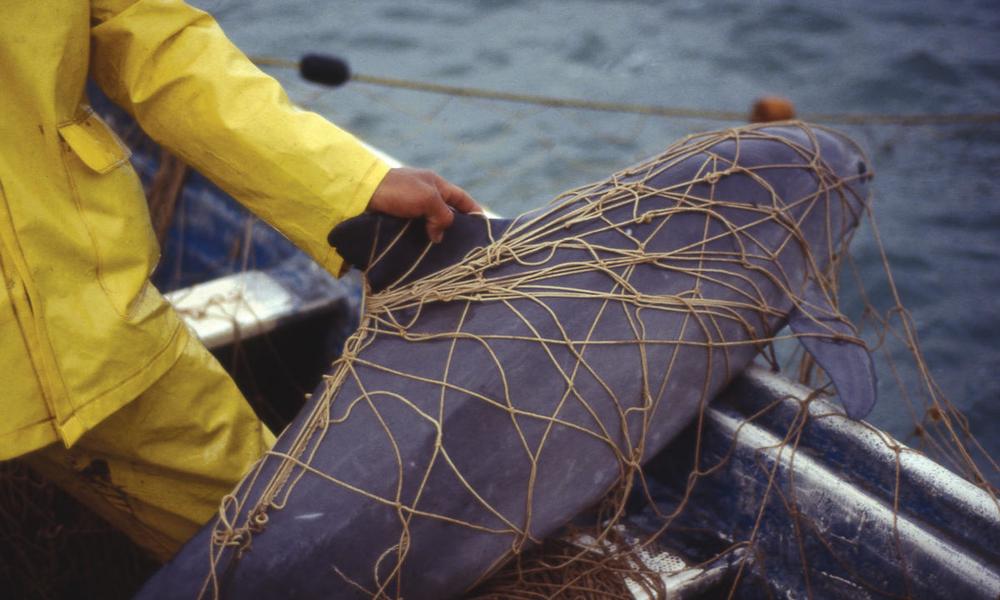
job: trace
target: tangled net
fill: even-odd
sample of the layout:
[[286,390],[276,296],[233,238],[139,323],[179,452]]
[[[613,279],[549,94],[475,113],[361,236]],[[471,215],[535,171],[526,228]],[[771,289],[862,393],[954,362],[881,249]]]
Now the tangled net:
[[4,582],[4,597],[43,599],[86,597],[93,593],[109,599],[131,597],[135,590],[156,568],[156,562],[142,552],[124,535],[19,461],[0,462],[0,581]]
[[[793,335],[778,329],[789,307],[776,305],[781,296],[818,319],[825,316],[801,296],[801,283],[811,280],[832,301],[845,294],[856,307],[859,336],[879,358],[882,373],[890,373],[899,393],[880,401],[903,400],[914,417],[916,446],[997,497],[988,481],[1000,472],[997,465],[969,434],[967,422],[935,385],[920,351],[913,324],[898,296],[870,209],[861,209],[881,254],[892,305],[875,307],[845,246],[850,236],[811,247],[804,242],[814,234],[786,215],[828,202],[848,202],[850,178],[831,172],[817,148],[814,129],[801,125],[805,142],[788,144],[795,161],[750,167],[710,150],[719,144],[775,137],[760,126],[693,136],[653,160],[615,175],[612,179],[563,194],[546,210],[528,215],[494,236],[488,248],[427,278],[401,273],[403,281],[367,298],[361,326],[323,388],[274,453],[237,494],[226,499],[213,541],[217,561],[225,551],[263,544],[299,485],[312,481],[367,498],[392,510],[400,525],[398,539],[370,565],[377,583],[369,587],[346,575],[373,597],[394,597],[404,564],[420,559],[409,526],[425,518],[452,523],[502,539],[508,551],[469,594],[480,598],[625,597],[639,589],[650,597],[667,597],[661,578],[641,555],[684,535],[683,516],[698,509],[686,495],[668,511],[660,510],[642,464],[661,443],[649,425],[685,374],[648,367],[675,363],[662,357],[686,350],[726,366],[714,377],[702,373],[698,385],[682,386],[697,391],[690,439],[695,458],[684,487],[688,495],[725,464],[699,462],[707,401],[754,356],[819,391],[833,391],[809,355],[797,351]],[[444,404],[448,394],[459,394],[503,415],[522,446],[529,474],[521,479],[529,497],[546,494],[532,485],[544,465],[542,445],[528,442],[561,427],[585,438],[590,446],[580,453],[612,456],[616,467],[603,496],[582,503],[592,508],[553,538],[528,501],[520,511],[497,506],[473,484],[463,485],[482,514],[460,518],[420,506],[419,497],[442,463],[457,475],[468,467],[448,452],[450,440],[439,413],[420,405],[422,394]],[[387,490],[361,489],[353,480],[321,464],[320,444],[361,411],[385,412],[379,401],[390,396],[421,423],[441,432],[441,442],[433,444],[432,460],[404,479],[417,482],[415,490],[403,485],[405,466],[394,441],[382,447],[397,478]],[[529,391],[555,400],[545,411],[518,408],[516,399],[526,393],[512,377],[501,377],[507,387],[504,397],[478,397],[471,383],[454,381],[466,361],[491,364],[490,352],[477,355],[472,348],[527,343],[543,349],[536,370],[555,374],[558,392],[536,385]],[[714,192],[735,175],[752,178],[769,169],[807,170],[820,181],[811,194],[790,198],[761,187],[774,202],[744,208]],[[689,230],[692,217],[702,224],[697,242],[658,253],[640,245],[632,229],[656,226],[634,207],[658,194],[673,203],[655,215],[680,230]],[[430,365],[447,365],[442,374],[388,368],[367,354],[376,338],[438,348],[423,354]],[[601,351],[624,346],[637,353],[642,391],[631,405],[614,382],[606,381]],[[683,269],[671,265],[678,277],[697,282],[697,292],[653,298],[631,279],[643,268],[685,261]],[[568,299],[594,308],[584,318],[598,324],[597,314],[620,311],[620,322],[606,330],[594,326],[578,339],[545,306]],[[737,596],[761,528],[755,526],[749,535],[735,536],[696,558],[705,566],[740,549],[737,574],[721,588]],[[506,336],[467,330],[467,316],[484,303],[501,304],[525,329]],[[574,391],[585,377],[605,391],[605,416],[592,406],[576,416],[561,412],[571,403],[591,404]],[[689,178],[668,188],[648,185],[663,165],[673,165],[700,156]],[[453,329],[428,332],[420,327],[440,304],[464,305]],[[659,521],[638,541],[620,528],[637,510],[637,498]],[[780,448],[793,454],[812,417],[806,402],[800,414],[790,420]],[[771,479],[764,495],[782,495],[791,521],[808,531],[792,495]],[[658,344],[650,332],[676,314],[686,314],[685,328]],[[755,237],[755,226],[780,223],[783,242],[774,247]],[[373,389],[364,383],[376,371],[402,381],[396,390]],[[876,594],[903,596],[909,592],[862,581],[858,584]],[[567,284],[596,273],[599,281],[613,281],[611,289]],[[914,451],[883,435],[879,438],[900,460]],[[608,236],[630,236],[637,244],[627,251],[608,243]],[[773,268],[777,260],[797,253],[799,270]],[[905,385],[900,366],[918,370],[920,386]],[[581,259],[548,264],[557,251],[575,251]],[[822,221],[825,228],[842,227],[851,210]],[[852,276],[843,295],[837,275],[845,263]],[[378,429],[394,440],[392,424],[386,419]],[[540,435],[518,420],[544,424]],[[22,482],[20,471],[11,471],[4,482]],[[678,428],[657,435],[671,438],[687,419],[678,417]],[[745,210],[745,222],[725,213]],[[219,592],[210,577],[204,591]],[[587,199],[600,198],[599,210]]]
[[[323,386],[266,460],[222,506],[212,539],[212,569],[202,591],[218,595],[217,570],[236,556],[250,561],[271,528],[281,528],[288,505],[322,494],[346,524],[323,522],[340,539],[366,540],[389,530],[373,549],[352,545],[349,557],[331,547],[329,559],[344,583],[371,597],[397,597],[437,559],[450,531],[461,529],[497,557],[482,566],[477,593],[487,597],[621,596],[625,570],[652,595],[663,595],[634,552],[670,538],[675,518],[692,507],[684,500],[668,515],[653,509],[661,521],[654,534],[636,544],[621,543],[619,530],[630,498],[639,496],[656,505],[641,465],[692,420],[696,420],[695,455],[708,401],[759,353],[776,370],[780,364],[774,345],[797,337],[780,329],[793,308],[810,316],[820,336],[848,344],[864,343],[830,324],[840,320],[836,308],[819,305],[804,291],[811,285],[836,307],[839,270],[854,223],[869,211],[856,185],[869,176],[829,145],[830,132],[799,124],[779,130],[756,126],[689,137],[652,160],[557,198],[548,208],[523,215],[508,226],[486,226],[484,245],[472,248],[461,261],[436,271],[433,246],[425,245],[412,267],[386,276],[390,286],[367,296],[361,324]],[[966,448],[962,425],[927,373],[910,322],[898,301],[885,315],[871,308],[862,321],[882,327],[871,348],[880,351],[887,336],[903,338],[924,375],[923,399],[930,406],[920,437],[975,481],[987,480]],[[414,232],[404,227],[373,247],[369,276],[396,262]],[[808,354],[789,359],[802,381],[831,392]],[[781,442],[793,453],[809,420],[808,401]],[[601,506],[574,524],[574,532],[560,541],[545,542],[573,513]],[[696,459],[687,490],[722,466],[701,467]],[[751,548],[754,536],[732,542],[717,555]],[[461,453],[468,447],[490,448],[489,461]],[[586,457],[586,467],[573,471],[567,463],[574,453]],[[758,142],[769,142],[767,160],[755,162]],[[362,505],[374,522],[352,524]],[[731,589],[736,591],[746,560],[742,560]],[[884,439],[898,455],[905,451],[894,440]],[[353,453],[364,461],[339,460]]]

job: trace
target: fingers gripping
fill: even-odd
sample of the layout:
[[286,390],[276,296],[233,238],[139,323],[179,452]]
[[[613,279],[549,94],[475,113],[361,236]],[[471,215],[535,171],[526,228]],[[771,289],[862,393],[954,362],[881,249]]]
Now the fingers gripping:
[[440,242],[443,237],[443,233],[452,223],[454,219],[453,209],[462,212],[482,211],[474,200],[461,188],[447,181],[431,171],[407,168],[391,169],[385,178],[375,191],[369,204],[369,208],[374,211],[405,218],[424,217],[426,224],[426,230],[429,238],[435,242]]
[[428,237],[435,243],[440,242],[443,237],[443,233],[452,223],[454,219],[453,213],[443,197],[439,194],[435,193],[427,199],[425,206],[424,212]]
[[427,229],[430,239],[436,243],[441,241],[443,234],[443,230],[448,228],[454,220],[453,209],[463,213],[482,212],[482,210],[469,194],[457,186],[434,174],[434,183],[439,196],[440,202],[435,202],[432,211],[427,214]]
[[482,212],[482,208],[476,203],[470,195],[461,188],[441,178],[438,178],[438,189],[442,197],[447,204],[462,213]]

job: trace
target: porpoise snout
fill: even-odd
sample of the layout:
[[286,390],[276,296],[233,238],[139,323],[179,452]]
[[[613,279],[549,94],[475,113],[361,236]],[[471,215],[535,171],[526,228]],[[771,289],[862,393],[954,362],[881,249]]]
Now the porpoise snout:
[[854,141],[838,131],[822,128],[813,128],[819,147],[819,156],[837,178],[837,193],[831,194],[829,207],[831,222],[845,224],[838,238],[842,239],[859,224],[868,206],[871,197],[869,186],[874,174],[864,150]]

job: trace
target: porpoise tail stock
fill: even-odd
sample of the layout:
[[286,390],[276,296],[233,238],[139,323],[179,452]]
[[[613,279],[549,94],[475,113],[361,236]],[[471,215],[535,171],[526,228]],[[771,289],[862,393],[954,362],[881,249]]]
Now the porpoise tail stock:
[[835,268],[867,205],[870,170],[858,148],[841,134],[799,122],[776,126],[750,126],[688,137],[654,158],[556,198],[552,203],[505,221],[460,214],[440,245],[428,242],[422,224],[369,213],[342,224],[329,237],[345,260],[365,270],[368,285],[360,326],[324,380],[274,447],[221,505],[219,515],[143,588],[140,598],[448,598],[469,590],[515,554],[540,542],[623,483],[633,480],[640,467],[678,433],[787,326],[828,375],[850,417],[863,418],[875,401],[875,374],[866,347],[836,307]]

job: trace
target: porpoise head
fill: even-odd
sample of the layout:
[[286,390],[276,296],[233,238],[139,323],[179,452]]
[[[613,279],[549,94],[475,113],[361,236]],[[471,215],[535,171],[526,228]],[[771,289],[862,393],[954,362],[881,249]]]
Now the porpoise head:
[[787,140],[795,152],[804,152],[816,166],[816,172],[826,179],[819,187],[824,191],[818,199],[819,209],[814,215],[795,215],[796,222],[806,224],[810,219],[826,230],[812,241],[822,239],[838,250],[859,224],[871,200],[868,185],[874,174],[863,151],[853,140],[834,130],[813,126],[808,127],[763,127],[758,130],[760,134],[776,136]]

